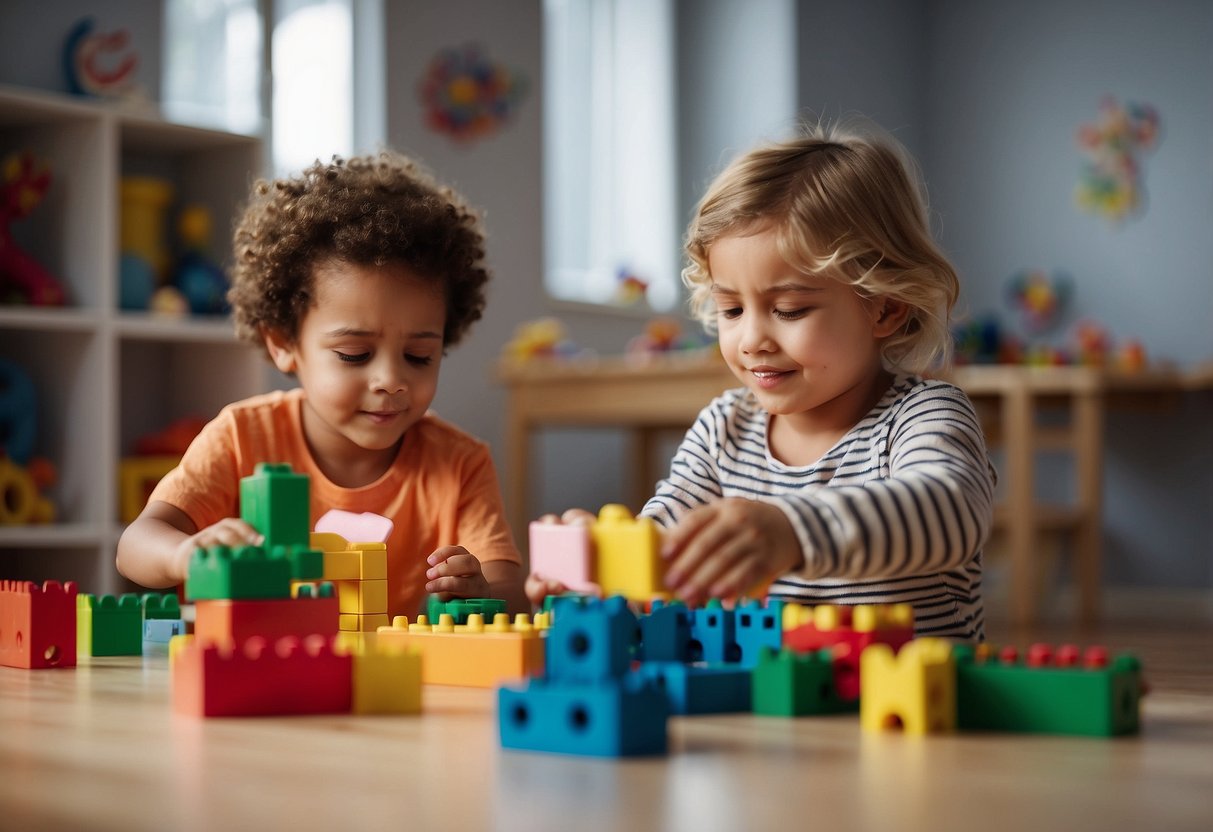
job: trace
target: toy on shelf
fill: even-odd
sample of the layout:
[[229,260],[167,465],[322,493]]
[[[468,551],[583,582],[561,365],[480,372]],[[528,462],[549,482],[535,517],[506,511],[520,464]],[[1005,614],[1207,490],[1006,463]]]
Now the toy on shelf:
[[636,306],[646,303],[649,283],[625,267],[620,267],[616,274],[616,289],[613,302],[621,306]]
[[134,443],[135,455],[123,458],[118,465],[119,481],[120,517],[123,523],[131,523],[141,512],[157,483],[179,464],[181,458],[193,440],[200,433],[207,421],[199,418],[187,417],[173,422],[159,432],[138,437]]
[[57,470],[50,460],[34,455],[38,417],[34,384],[28,373],[17,364],[0,359],[0,525],[27,525],[53,522],[56,514],[54,505],[43,493],[57,481]]
[[226,297],[229,283],[223,269],[206,254],[212,234],[212,221],[209,211],[202,205],[190,205],[183,208],[178,219],[178,234],[184,253],[177,266],[172,282],[186,299],[191,313],[199,315],[225,315],[231,310]]
[[51,178],[49,169],[29,153],[16,153],[5,158],[2,164],[3,182],[0,188],[0,303],[40,306],[60,306],[66,304],[66,292],[58,279],[16,244],[11,228],[13,223],[28,216],[41,201],[50,187]]
[[1019,272],[1012,277],[1007,286],[1007,296],[1016,311],[1025,330],[1035,334],[1051,331],[1059,325],[1068,309],[1073,292],[1073,279],[1068,275],[1060,273],[1050,277],[1040,269],[1027,269]]
[[522,323],[517,326],[511,339],[503,348],[503,357],[518,362],[524,362],[538,358],[571,358],[578,354],[579,350],[568,338],[567,331],[563,323],[555,318],[548,317]]
[[684,335],[682,324],[677,318],[663,316],[654,318],[647,322],[643,333],[629,341],[625,352],[631,357],[643,357],[680,351],[704,349],[714,346],[714,340],[705,335],[699,338]]
[[120,186],[120,307],[129,310],[145,310],[151,308],[153,296],[168,280],[171,260],[166,233],[168,208],[174,197],[174,189],[171,183],[160,178],[144,176],[123,176]]
[[97,25],[93,18],[87,17],[76,21],[65,40],[62,57],[65,77],[69,91],[76,95],[103,98],[129,98],[140,95],[134,80],[138,62],[137,55],[132,51],[129,31],[122,29],[104,33],[96,31]]

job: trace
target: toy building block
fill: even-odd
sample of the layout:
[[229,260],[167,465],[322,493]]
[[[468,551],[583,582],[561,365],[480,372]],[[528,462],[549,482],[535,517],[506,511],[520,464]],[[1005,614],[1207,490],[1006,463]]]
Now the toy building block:
[[360,643],[353,651],[352,710],[357,714],[415,714],[421,711],[422,659],[421,650],[393,645]]
[[423,683],[476,687],[494,687],[504,682],[524,679],[543,674],[545,664],[544,641],[541,637],[542,630],[533,625],[528,616],[519,615],[512,624],[504,612],[487,626],[479,615],[473,614],[466,625],[455,625],[452,616],[444,615],[438,624],[430,624],[424,615],[411,624],[405,616],[396,616],[391,625],[377,629],[377,642],[387,647],[395,645],[418,649],[422,656],[422,679]]
[[956,661],[958,729],[1059,734],[1108,737],[1139,732],[1143,680],[1140,661],[1132,655],[1119,655],[1109,662],[1107,649],[1093,646],[1082,652],[1074,645],[1064,645],[1056,649],[1042,644],[1032,645],[1024,657],[1011,647],[996,653],[989,645],[956,647],[954,653]]
[[622,595],[630,599],[646,601],[655,598],[668,599],[670,596],[664,583],[666,565],[660,554],[661,540],[660,529],[650,517],[634,518],[623,505],[610,504],[603,507],[590,532],[595,545],[598,583],[604,596]]
[[769,599],[765,605],[760,601],[746,598],[735,608],[734,615],[735,624],[734,637],[739,652],[737,662],[746,667],[756,666],[763,649],[768,648],[778,652],[782,647],[782,614],[783,602],[776,599]]
[[144,629],[142,607],[139,595],[126,594],[118,598],[112,595],[94,596],[90,594],[78,594],[77,599],[77,653],[96,657],[105,656],[141,655]]
[[151,493],[157,483],[180,463],[182,457],[173,455],[126,457],[118,463],[120,514],[121,521],[126,524],[133,522],[144,508]]
[[388,596],[387,579],[382,580],[360,580],[354,581],[338,580],[332,582],[336,588],[340,613],[345,614],[367,615],[372,614],[388,614]]
[[374,633],[381,627],[390,626],[390,618],[386,613],[376,614],[357,614],[341,613],[338,617],[338,628],[340,632],[353,632]]
[[475,598],[465,599],[457,598],[444,602],[435,595],[430,595],[427,599],[426,615],[429,621],[439,621],[444,613],[451,615],[456,624],[467,624],[468,617],[473,614],[478,614],[486,621],[494,621],[497,615],[506,612],[506,604],[504,600],[488,598]]
[[913,638],[913,608],[908,604],[843,606],[826,604],[809,607],[788,603],[783,606],[783,646],[798,652],[810,652],[839,645],[848,645],[850,651],[835,651],[835,676],[839,694],[845,700],[857,700],[860,693],[860,656],[869,645],[877,643],[889,644],[895,652]]
[[[360,544],[349,544],[335,535],[322,537],[313,533],[313,545],[323,549],[323,577],[327,580],[385,580],[387,575],[386,545],[372,543]],[[341,548],[328,549],[328,546],[336,543],[332,538],[339,539]]]
[[142,614],[144,620],[159,619],[178,620],[183,618],[178,596],[174,593],[145,593],[141,596]]
[[335,652],[330,641],[323,636],[311,636],[304,640],[288,637],[271,643],[260,637],[250,639],[235,650],[196,641],[185,646],[171,662],[172,695],[175,712],[200,717],[231,716],[259,716],[350,712],[352,704],[352,655]]
[[280,557],[289,561],[292,580],[303,581],[313,581],[325,578],[324,569],[324,554],[321,550],[302,545],[295,544],[290,546],[274,546],[270,553],[272,557]]
[[860,720],[863,731],[877,732],[900,725],[906,734],[915,735],[950,732],[956,729],[957,715],[956,669],[950,642],[936,638],[923,638],[908,642],[896,655],[889,644],[874,644],[864,650],[860,659],[861,673]]
[[554,614],[554,624],[546,638],[547,677],[558,681],[591,684],[619,677],[629,669],[639,632],[636,616],[628,607],[626,599],[618,595],[601,601],[594,599],[578,604],[564,604]]
[[855,712],[859,709],[859,699],[844,700],[839,696],[835,680],[836,664],[831,647],[810,653],[798,653],[785,649],[777,652],[765,647],[752,671],[752,704],[754,714],[787,717]]
[[148,619],[143,621],[143,654],[154,653],[160,650],[167,651],[173,636],[184,636],[186,632],[186,622],[182,619]]
[[637,658],[646,662],[681,662],[686,663],[691,661],[691,612],[681,601],[665,602],[655,599],[648,614],[639,617],[641,642],[637,649]]
[[534,679],[524,688],[502,687],[498,693],[498,714],[502,748],[605,757],[660,755],[667,752],[668,703],[666,697],[645,680],[630,674],[599,684],[583,684]]
[[725,609],[718,599],[711,599],[705,607],[692,611],[690,652],[692,661],[714,663],[737,663],[741,657],[741,651],[736,639],[736,616],[734,610]]
[[309,515],[310,511],[309,480],[306,475],[295,473],[288,464],[270,463],[257,463],[254,474],[240,479],[240,516],[265,537],[265,549],[270,552],[277,547],[308,546],[310,529]]
[[285,558],[268,555],[263,548],[248,546],[234,549],[224,546],[216,546],[206,550],[200,548],[195,551],[189,567],[186,583],[186,597],[191,600],[234,599],[256,600],[289,598],[292,565]]
[[199,601],[195,609],[194,633],[201,645],[236,646],[251,638],[260,637],[271,641],[288,636],[301,638],[315,634],[330,637],[336,634],[339,628],[338,600],[330,584],[322,584],[314,598],[302,593],[298,598],[253,600],[216,599]]
[[370,512],[356,513],[337,509],[333,509],[320,517],[313,530],[318,533],[332,533],[340,536],[349,541],[376,543],[386,543],[390,536],[394,527],[393,520]]
[[693,666],[678,662],[644,662],[635,671],[638,676],[652,681],[658,690],[665,694],[671,713],[683,715],[747,712],[751,710],[751,669],[735,665]]
[[72,580],[61,585],[58,581],[46,581],[40,587],[31,581],[0,580],[0,665],[28,669],[75,667],[77,663],[77,636],[76,613],[77,585]]
[[583,593],[594,593],[598,588],[596,580],[597,570],[594,545],[588,525],[556,522],[535,521],[529,524],[529,547],[530,571],[545,578],[559,581],[572,592]]

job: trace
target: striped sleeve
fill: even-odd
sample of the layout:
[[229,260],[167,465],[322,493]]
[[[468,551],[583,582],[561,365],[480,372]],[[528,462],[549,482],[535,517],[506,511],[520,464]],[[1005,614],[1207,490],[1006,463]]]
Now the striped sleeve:
[[723,496],[717,461],[720,429],[715,402],[702,411],[683,439],[671,463],[669,476],[658,483],[655,495],[647,501],[641,512],[641,516],[652,517],[661,527],[671,527],[683,515],[695,507],[706,504]]
[[795,492],[762,498],[779,505],[793,525],[805,556],[805,567],[794,575],[804,580],[831,577],[858,580],[943,572],[963,567],[977,556],[991,528],[995,474],[988,461],[983,435],[973,405],[960,390],[944,383],[919,386],[902,401],[888,433],[888,476],[853,485],[812,485]]

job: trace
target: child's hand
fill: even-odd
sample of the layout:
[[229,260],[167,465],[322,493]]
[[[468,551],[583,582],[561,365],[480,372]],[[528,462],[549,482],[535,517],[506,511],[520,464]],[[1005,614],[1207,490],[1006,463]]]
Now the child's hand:
[[[537,573],[532,573],[527,577],[524,588],[528,601],[535,607],[541,607],[546,597],[563,594],[571,591],[568,586],[559,581],[545,577]],[[601,597],[601,589],[596,585],[589,585],[580,592]]]
[[666,533],[662,554],[669,561],[665,583],[688,605],[700,604],[711,598],[731,598],[743,594],[762,581],[800,567],[803,563],[803,555],[792,525],[780,509],[770,504],[741,498],[725,498],[692,510]]
[[430,567],[426,573],[427,582],[425,588],[427,593],[437,594],[440,600],[445,602],[454,598],[486,598],[491,596],[490,584],[485,577],[479,560],[462,546],[445,546],[434,551],[426,560]]
[[241,518],[226,518],[183,539],[174,549],[170,557],[168,573],[175,582],[182,583],[186,580],[194,551],[198,548],[208,549],[214,546],[226,546],[234,548],[251,545],[258,546],[264,542],[264,536]]

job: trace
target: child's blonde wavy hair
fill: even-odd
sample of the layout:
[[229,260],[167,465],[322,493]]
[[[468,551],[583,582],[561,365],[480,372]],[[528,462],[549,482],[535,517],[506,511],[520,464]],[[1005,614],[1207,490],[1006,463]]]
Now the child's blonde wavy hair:
[[882,342],[882,356],[887,367],[918,373],[947,362],[951,355],[950,313],[959,293],[959,281],[953,268],[932,238],[927,219],[925,195],[913,160],[897,140],[875,126],[866,123],[804,126],[794,139],[761,146],[735,159],[709,186],[688,229],[685,247],[690,262],[681,275],[690,292],[691,312],[711,331],[715,330],[716,311],[711,296],[712,279],[708,258],[712,245],[722,237],[757,233],[774,228],[781,257],[801,272],[842,280],[865,298],[886,297],[906,303],[910,311],[903,328]]

